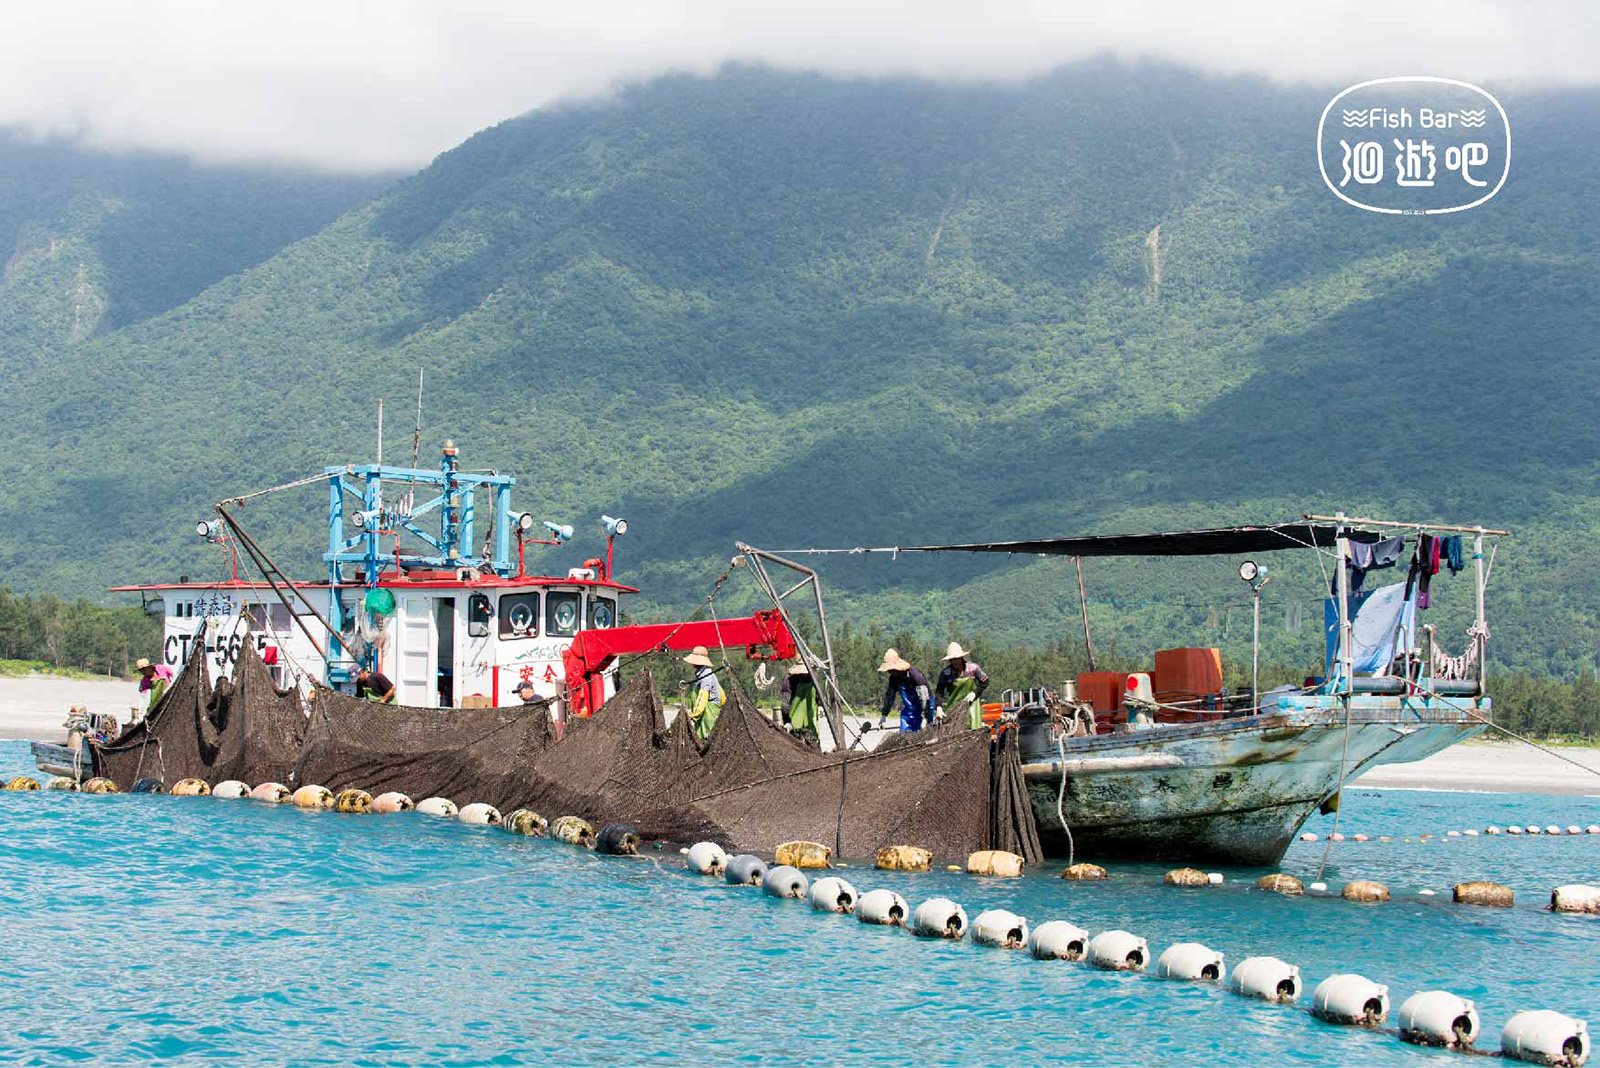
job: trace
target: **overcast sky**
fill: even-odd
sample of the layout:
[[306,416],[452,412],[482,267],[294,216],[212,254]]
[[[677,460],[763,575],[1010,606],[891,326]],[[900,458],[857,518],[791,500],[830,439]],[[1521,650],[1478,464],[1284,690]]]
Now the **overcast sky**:
[[37,136],[69,136],[98,147],[172,150],[209,160],[293,162],[343,170],[412,169],[481,128],[532,108],[672,70],[711,71],[729,59],[849,75],[910,74],[959,79],[1014,79],[1093,54],[1163,58],[1217,71],[1340,85],[1377,76],[1426,74],[1497,83],[1592,84],[1600,79],[1594,0],[1316,0],[1190,0],[1090,3],[993,0],[807,0],[800,4],[759,0],[434,0],[109,0],[54,0],[12,5],[0,30],[0,125],[22,126]]

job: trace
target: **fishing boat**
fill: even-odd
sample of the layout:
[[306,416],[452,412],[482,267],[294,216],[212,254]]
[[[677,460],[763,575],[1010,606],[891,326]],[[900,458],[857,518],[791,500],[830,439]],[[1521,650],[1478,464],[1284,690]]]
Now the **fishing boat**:
[[[603,716],[624,660],[640,654],[718,646],[764,661],[801,661],[818,684],[817,743],[821,750],[872,753],[894,732],[868,731],[839,689],[818,574],[788,558],[740,542],[736,560],[772,605],[742,616],[624,625],[621,599],[639,591],[614,577],[616,541],[629,531],[625,519],[600,516],[603,550],[549,575],[528,570],[530,547],[559,551],[575,537],[573,528],[513,508],[511,475],[462,469],[456,445],[446,441],[436,468],[349,464],[217,503],[216,518],[198,522],[195,535],[221,548],[225,564],[217,580],[121,585],[165,620],[161,658],[176,671],[200,663],[214,682],[228,676],[247,649],[279,688],[354,692],[362,668],[384,675],[396,704],[414,710],[501,709],[535,704],[550,717],[558,736],[569,717]],[[1327,673],[1290,690],[1227,692],[1217,649],[1163,650],[1151,671],[1090,672],[1062,685],[1011,690],[996,712],[994,731],[1015,730],[1022,777],[1042,845],[1051,854],[1166,856],[1266,865],[1277,860],[1309,814],[1333,802],[1344,784],[1376,764],[1418,760],[1486,729],[1492,709],[1484,691],[1486,541],[1505,531],[1350,519],[1339,515],[1270,526],[1136,535],[894,548],[892,552],[974,552],[1083,557],[1252,556],[1297,548],[1325,555],[1335,571]],[[1410,537],[1416,555],[1425,540],[1465,537],[1470,544],[1477,606],[1465,653],[1449,657],[1414,612],[1420,583],[1354,592],[1375,548]],[[293,581],[239,521],[245,501],[313,483],[326,491],[328,541],[317,581]],[[81,777],[81,759],[63,773],[65,748],[35,748],[41,769]],[[1258,599],[1267,569],[1251,559],[1240,566]],[[244,579],[240,562],[248,562],[259,578]]]
[[[1050,854],[1171,858],[1262,865],[1276,864],[1310,814],[1335,804],[1344,785],[1376,765],[1418,761],[1490,728],[1493,708],[1485,690],[1485,593],[1490,571],[1486,543],[1509,533],[1488,528],[1348,518],[1341,513],[1274,525],[1145,534],[894,548],[894,552],[960,552],[1067,556],[1080,562],[1086,557],[1244,557],[1237,572],[1253,591],[1252,687],[1238,694],[1224,691],[1219,649],[1179,649],[1157,652],[1152,671],[1089,672],[1063,686],[1007,692],[1000,714],[1019,729],[1023,768],[1042,843]],[[1295,550],[1320,553],[1335,577],[1326,605],[1327,671],[1302,685],[1259,693],[1260,593],[1270,576],[1256,555]],[[1417,626],[1417,607],[1439,565],[1436,545],[1450,545],[1453,564],[1472,573],[1474,611],[1462,654],[1448,655],[1432,626]],[[1357,588],[1374,567],[1374,549],[1386,566],[1402,565],[1403,581],[1363,593]],[[1088,644],[1089,624],[1081,584],[1078,597]]]

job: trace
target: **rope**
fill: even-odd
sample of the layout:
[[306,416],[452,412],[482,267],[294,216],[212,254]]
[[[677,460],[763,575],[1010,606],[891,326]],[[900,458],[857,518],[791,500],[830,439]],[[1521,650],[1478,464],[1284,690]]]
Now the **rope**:
[[223,499],[219,504],[242,503],[250,499],[322,481],[329,477],[327,474],[316,474],[286,483],[237,496]]
[[1334,830],[1327,840],[1318,870],[1317,880],[1321,882],[1335,839],[1333,835],[1338,834],[1342,815],[1342,788],[1344,784],[1347,767],[1348,746],[1351,730],[1351,706],[1348,699],[1345,703],[1345,722],[1337,793],[1341,798],[1341,802],[1335,810]]
[[1067,780],[1067,776],[1064,753],[1064,737],[1057,733],[1058,758],[1061,774],[1056,805],[1057,814],[1063,830],[1067,836],[1069,847],[1068,867],[1074,864],[1075,844],[1070,827],[1064,816],[1064,793]]

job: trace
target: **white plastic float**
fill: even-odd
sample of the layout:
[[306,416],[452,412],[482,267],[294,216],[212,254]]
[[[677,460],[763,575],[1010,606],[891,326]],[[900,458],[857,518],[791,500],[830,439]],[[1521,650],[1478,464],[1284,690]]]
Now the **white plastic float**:
[[767,865],[761,858],[751,854],[741,854],[728,859],[723,871],[724,881],[732,885],[761,886],[767,871]]
[[1551,1010],[1534,1010],[1515,1013],[1503,1028],[1501,1049],[1505,1057],[1546,1065],[1556,1065],[1578,1068],[1588,1060],[1590,1053],[1590,1042],[1585,1022]]
[[1581,884],[1569,884],[1556,887],[1551,893],[1550,910],[1558,912],[1600,914],[1600,887]]
[[273,804],[285,803],[291,799],[292,795],[288,788],[280,783],[269,782],[256,785],[249,793],[251,799]]
[[1087,931],[1067,921],[1055,920],[1042,923],[1030,933],[1028,948],[1035,959],[1047,959],[1077,961],[1084,960],[1089,936]]
[[912,916],[910,928],[915,934],[924,937],[959,939],[965,935],[968,924],[966,913],[962,907],[949,899],[937,897],[926,900],[918,905]]
[[1186,942],[1172,945],[1163,952],[1157,962],[1156,973],[1163,978],[1194,981],[1221,981],[1226,973],[1223,954],[1198,943]]
[[1149,961],[1149,947],[1145,939],[1122,930],[1111,930],[1102,932],[1091,939],[1086,948],[1086,960],[1095,967],[1107,970],[1126,971],[1144,971]]
[[1026,946],[1029,936],[1027,919],[1005,909],[991,909],[977,914],[972,923],[972,938],[979,944],[1009,949],[1020,949]]
[[478,802],[469,804],[457,810],[456,817],[459,821],[467,824],[485,826],[498,826],[502,821],[501,813],[493,806],[486,803]]
[[789,865],[777,865],[767,869],[762,877],[761,884],[764,893],[773,897],[791,899],[805,899],[810,886],[807,877],[798,869]]
[[1454,1048],[1462,1048],[1472,1046],[1480,1030],[1480,1020],[1474,1002],[1449,992],[1436,990],[1415,993],[1401,1005],[1397,1019],[1400,1039],[1414,1044]]
[[1238,994],[1275,1003],[1290,1003],[1298,999],[1302,986],[1299,968],[1272,956],[1249,957],[1236,965],[1229,979],[1228,988]]
[[407,795],[401,792],[392,791],[378,794],[373,801],[373,808],[376,813],[395,813],[409,811],[416,809],[416,803]]
[[1373,1027],[1381,1025],[1387,1017],[1390,1007],[1388,987],[1356,974],[1336,974],[1320,982],[1312,994],[1312,1014],[1325,1021],[1340,1024]]
[[724,872],[729,860],[728,854],[716,843],[703,841],[690,846],[685,852],[687,865],[694,872],[704,875],[719,875]]
[[905,898],[891,890],[881,888],[869,891],[860,898],[857,904],[856,913],[858,920],[864,923],[880,925],[903,926],[909,914],[909,907]]
[[827,876],[812,882],[808,896],[810,903],[815,910],[836,913],[849,913],[854,911],[859,896],[853,886],[844,879],[834,876]]
[[416,811],[423,815],[445,818],[452,818],[457,815],[458,809],[454,802],[446,798],[434,796],[425,799],[416,805]]
[[225,799],[239,799],[249,797],[251,788],[245,783],[238,780],[225,780],[215,785],[212,790],[212,796]]

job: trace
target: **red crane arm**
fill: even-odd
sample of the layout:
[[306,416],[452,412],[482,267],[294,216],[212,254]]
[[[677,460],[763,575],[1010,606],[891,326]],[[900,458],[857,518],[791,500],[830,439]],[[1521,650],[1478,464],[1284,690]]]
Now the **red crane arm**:
[[593,713],[604,702],[603,675],[623,655],[670,651],[688,651],[698,646],[731,648],[744,645],[747,659],[783,660],[797,655],[793,636],[778,610],[762,610],[748,616],[729,619],[642,625],[581,631],[563,655],[570,712],[583,717]]

